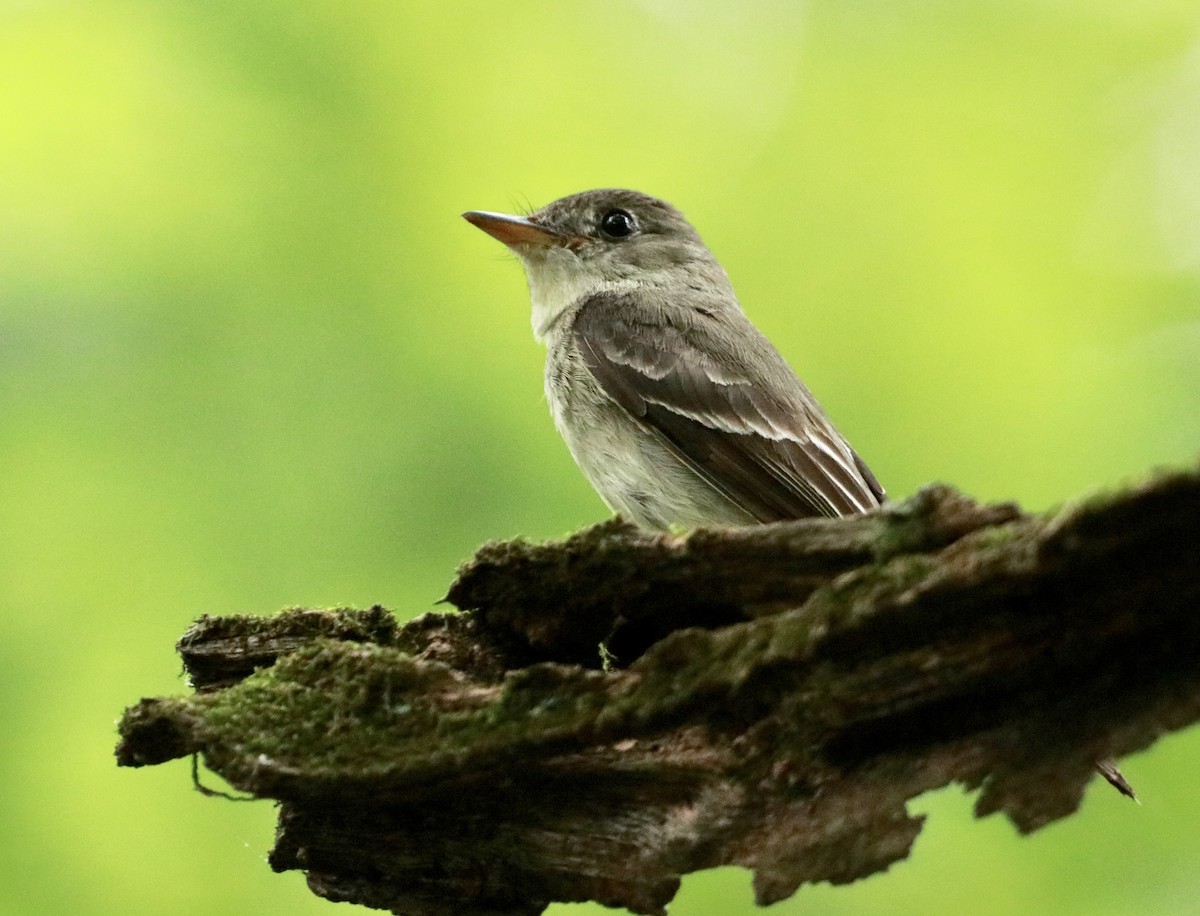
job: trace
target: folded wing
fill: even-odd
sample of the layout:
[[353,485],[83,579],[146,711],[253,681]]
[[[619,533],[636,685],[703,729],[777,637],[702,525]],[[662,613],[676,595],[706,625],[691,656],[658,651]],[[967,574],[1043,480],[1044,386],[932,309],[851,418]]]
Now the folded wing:
[[[835,516],[867,511],[881,504],[885,493],[870,471],[835,429],[820,406],[766,339],[740,313],[733,317],[754,337],[735,341],[720,333],[713,313],[699,309],[677,321],[653,320],[665,314],[660,310],[632,309],[626,296],[608,293],[590,298],[576,313],[571,331],[586,366],[604,390],[707,483],[756,519],[763,522],[813,516]],[[745,357],[749,344],[757,357],[750,363]]]

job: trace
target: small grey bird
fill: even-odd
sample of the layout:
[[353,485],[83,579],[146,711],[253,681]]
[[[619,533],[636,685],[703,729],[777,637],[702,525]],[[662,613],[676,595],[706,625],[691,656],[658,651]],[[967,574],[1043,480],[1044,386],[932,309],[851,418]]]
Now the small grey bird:
[[509,247],[523,261],[531,292],[534,336],[548,346],[544,388],[556,426],[585,476],[611,509],[647,528],[733,526],[813,516],[836,516],[869,511],[882,503],[885,492],[784,359],[743,313],[726,273],[681,213],[665,202],[634,191],[603,188],[559,199],[527,217],[477,211],[462,216]]

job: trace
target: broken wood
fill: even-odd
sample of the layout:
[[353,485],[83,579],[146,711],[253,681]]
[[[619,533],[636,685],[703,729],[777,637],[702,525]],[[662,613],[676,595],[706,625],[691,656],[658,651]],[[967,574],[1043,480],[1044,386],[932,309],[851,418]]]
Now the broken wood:
[[196,692],[192,696],[147,699],[125,711],[117,754],[120,765],[143,766],[194,754],[241,792],[281,801],[272,868],[303,870],[316,894],[407,914],[537,914],[551,901],[593,900],[647,914],[663,913],[684,873],[730,863],[753,869],[756,898],[764,904],[787,897],[806,881],[849,882],[905,858],[922,824],[905,802],[953,781],[979,790],[977,815],[1002,812],[1024,833],[1074,812],[1097,765],[1133,752],[1200,719],[1200,470],[1193,467],[1034,516],[1009,505],[981,506],[946,487],[933,487],[868,517],[809,520],[683,536],[650,534],[613,520],[554,544],[488,544],[462,568],[447,597],[463,612],[425,615],[402,626],[385,610],[286,611],[272,618],[202,618],[178,644]]

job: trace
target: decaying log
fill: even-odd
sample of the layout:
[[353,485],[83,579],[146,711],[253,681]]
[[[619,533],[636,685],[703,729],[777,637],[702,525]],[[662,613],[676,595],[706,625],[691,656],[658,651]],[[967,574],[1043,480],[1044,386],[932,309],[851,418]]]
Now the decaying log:
[[1097,764],[1138,750],[1200,718],[1200,469],[1170,473],[1037,516],[1010,506],[981,506],[945,487],[932,487],[875,515],[676,535],[651,535],[614,520],[560,542],[487,544],[460,572],[447,598],[463,612],[423,616],[401,627],[385,610],[286,611],[272,618],[202,618],[178,644],[196,692],[188,697],[146,699],[125,711],[118,762],[135,767],[195,754],[240,791],[282,802],[271,867],[304,870],[315,893],[406,914],[536,914],[552,901],[594,900],[644,913],[662,913],[684,873],[727,863],[752,868],[759,903],[783,899],[807,881],[854,881],[906,856],[922,822],[905,809],[907,800],[954,781],[979,790],[976,813],[1003,812],[1024,833],[1075,811]]

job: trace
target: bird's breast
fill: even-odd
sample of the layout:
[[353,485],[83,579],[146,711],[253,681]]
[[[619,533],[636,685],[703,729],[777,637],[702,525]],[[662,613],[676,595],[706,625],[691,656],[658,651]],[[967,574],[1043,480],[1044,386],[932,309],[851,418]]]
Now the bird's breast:
[[545,378],[546,397],[555,424],[577,465],[608,507],[644,527],[664,530],[673,525],[695,526],[721,524],[739,525],[753,522],[752,518],[708,485],[670,451],[659,437],[606,394],[589,370],[569,335],[555,336],[548,349]]

